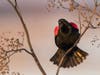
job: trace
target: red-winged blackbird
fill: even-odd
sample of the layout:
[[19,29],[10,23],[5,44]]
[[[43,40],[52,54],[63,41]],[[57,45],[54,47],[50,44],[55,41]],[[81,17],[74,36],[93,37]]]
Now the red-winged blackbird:
[[[55,38],[55,44],[57,45],[58,49],[54,56],[49,60],[52,61],[54,64],[59,65],[60,61],[62,57],[69,48],[71,48],[79,37],[80,36],[79,31],[79,30],[76,24],[72,22],[70,23],[64,19],[60,19],[58,22],[59,26],[56,26],[54,30]],[[86,57],[88,54],[88,53],[82,50],[76,46],[66,55],[66,56],[63,61],[61,67],[65,67],[63,68],[69,67],[67,68],[76,66],[82,62],[83,62],[84,59],[86,59]]]

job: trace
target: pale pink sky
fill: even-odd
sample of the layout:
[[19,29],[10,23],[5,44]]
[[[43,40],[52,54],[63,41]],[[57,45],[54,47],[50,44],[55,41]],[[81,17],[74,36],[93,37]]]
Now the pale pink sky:
[[[57,49],[56,44],[55,46],[53,31],[54,28],[57,24],[58,19],[61,18],[65,18],[70,21],[77,23],[75,20],[76,20],[77,16],[76,17],[76,12],[72,13],[69,13],[65,10],[59,9],[53,10],[50,12],[49,13],[46,9],[46,6],[47,0],[44,0],[43,2],[40,0],[21,0],[19,3],[21,9],[21,13],[22,12],[28,28],[30,34],[31,40],[32,45],[44,69],[46,70],[47,74],[48,75],[55,75],[57,67],[57,66],[50,62],[49,59],[53,56]],[[94,46],[92,46],[90,42],[96,34],[100,40],[100,29],[97,30],[89,30],[82,39],[78,45],[80,48],[88,52],[89,54],[89,55],[85,61],[81,64],[74,68],[66,69],[61,68],[60,73],[60,75],[96,75],[100,75],[100,46],[98,49],[97,47],[97,43],[100,43],[100,41],[96,42]],[[23,29],[19,20],[12,8],[6,1],[7,0],[1,0],[0,3],[0,33],[5,32],[9,32],[15,33],[13,32],[23,31]],[[23,52],[24,53],[20,53],[13,55],[15,56],[10,59],[12,60],[10,64],[11,66],[10,68],[13,73],[13,71],[17,72],[20,72],[21,74],[28,75],[42,75],[32,57],[29,55]],[[25,43],[25,47],[28,49],[26,42]],[[25,5],[22,4],[26,3],[25,4]]]

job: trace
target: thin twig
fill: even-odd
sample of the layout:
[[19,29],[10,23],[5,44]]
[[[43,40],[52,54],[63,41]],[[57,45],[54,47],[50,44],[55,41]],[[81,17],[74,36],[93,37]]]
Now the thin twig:
[[42,67],[35,53],[33,47],[32,49],[32,45],[30,39],[29,33],[25,23],[21,14],[18,9],[19,8],[16,8],[14,4],[9,0],[7,1],[10,3],[17,14],[21,22],[26,34],[28,44],[30,49],[32,53],[32,57],[33,57],[36,63],[43,75],[46,75],[46,73],[44,69]]
[[[87,10],[91,12],[92,12],[92,9],[88,8],[84,6],[80,5],[80,8],[81,6],[84,10],[88,11]],[[100,14],[96,11],[95,15],[96,15],[100,17]]]
[[80,7],[78,13],[79,17],[79,21],[80,31],[80,35],[82,33],[82,29],[81,18],[80,11]]
[[[86,5],[85,3],[86,6],[83,6],[74,0],[75,2],[76,3],[82,8],[87,11],[93,12],[94,11],[90,8],[89,7],[87,3],[85,1]],[[96,15],[100,17],[100,12],[99,14],[96,10],[95,15]],[[97,6],[99,6],[98,4]]]
[[31,54],[33,54],[24,48],[20,48],[22,49],[12,50],[5,51],[7,52],[5,53],[17,52],[25,51],[26,53]]
[[[58,3],[61,8],[69,10],[69,8],[65,7],[60,0],[58,0]],[[57,6],[56,3],[55,5]]]

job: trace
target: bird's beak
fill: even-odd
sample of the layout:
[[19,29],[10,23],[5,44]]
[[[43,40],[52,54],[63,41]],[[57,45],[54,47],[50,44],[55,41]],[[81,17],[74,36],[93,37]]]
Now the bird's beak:
[[60,20],[59,23],[59,28],[62,28],[63,24]]

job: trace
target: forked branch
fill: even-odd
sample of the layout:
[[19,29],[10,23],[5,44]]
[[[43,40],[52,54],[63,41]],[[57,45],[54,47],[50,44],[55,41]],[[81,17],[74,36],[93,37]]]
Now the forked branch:
[[[33,47],[32,49],[32,45],[30,39],[29,33],[25,23],[23,19],[22,15],[17,7],[17,0],[15,0],[15,6],[14,4],[11,0],[7,0],[13,8],[18,16],[21,22],[25,32],[26,33],[27,41],[28,44],[31,52],[31,54],[34,59],[36,63],[43,75],[46,75],[46,73],[42,67],[35,53]],[[26,49],[25,51],[27,52]],[[29,52],[28,51],[28,53],[29,53]]]

